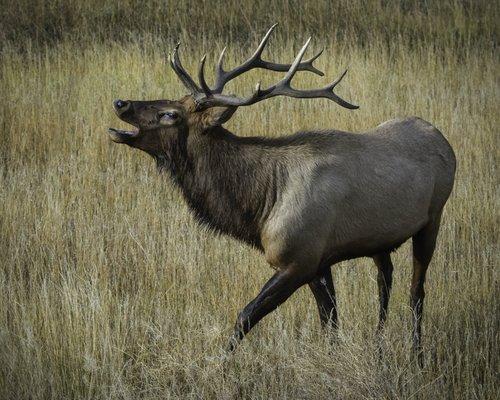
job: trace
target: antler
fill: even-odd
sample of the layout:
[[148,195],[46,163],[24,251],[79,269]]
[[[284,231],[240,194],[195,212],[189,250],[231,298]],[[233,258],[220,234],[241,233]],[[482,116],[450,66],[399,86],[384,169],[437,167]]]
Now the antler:
[[[292,64],[281,64],[263,61],[261,55],[270,35],[277,24],[274,24],[267,32],[257,49],[251,57],[241,65],[229,71],[223,71],[222,62],[225,50],[222,51],[217,68],[216,85],[212,90],[205,81],[204,68],[206,56],[202,58],[198,73],[201,89],[192,79],[181,65],[177,52],[179,43],[175,48],[170,60],[172,67],[183,83],[191,93],[199,109],[204,109],[217,106],[244,106],[253,104],[271,97],[280,96],[299,98],[327,98],[348,109],[356,109],[360,107],[349,103],[335,94],[333,90],[346,74],[347,70],[336,80],[323,88],[308,90],[300,90],[292,88],[290,84],[293,77],[297,71],[303,70],[322,75],[324,74],[315,68],[312,63],[321,55],[322,51],[306,61],[302,62],[303,57],[311,39],[309,38],[299,52]],[[288,71],[283,79],[276,84],[266,89],[261,89],[259,82],[253,94],[245,98],[227,95],[223,95],[222,91],[226,83],[245,72],[255,68],[261,68],[276,71]]]
[[[212,91],[214,93],[222,93],[223,89],[228,82],[247,71],[258,68],[281,72],[287,72],[291,66],[290,64],[281,64],[262,60],[261,56],[271,34],[278,24],[276,23],[269,29],[252,56],[239,66],[229,71],[225,71],[222,66],[226,48],[223,49],[220,55],[216,69],[216,81],[215,86]],[[312,72],[320,76],[325,74],[313,66],[313,62],[322,54],[323,50],[320,50],[316,55],[305,61],[300,63],[298,67],[298,71],[307,71]]]
[[173,50],[172,54],[169,54],[170,62],[171,67],[191,94],[194,95],[203,93],[202,91],[189,75],[183,67],[180,61],[178,54],[178,49],[180,45],[180,42],[178,42]]

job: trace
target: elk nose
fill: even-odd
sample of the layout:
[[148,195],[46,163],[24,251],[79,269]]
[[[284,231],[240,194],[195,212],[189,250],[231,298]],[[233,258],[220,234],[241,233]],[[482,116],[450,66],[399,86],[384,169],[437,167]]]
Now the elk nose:
[[119,112],[123,112],[127,110],[129,108],[130,104],[130,102],[118,99],[119,100],[115,100],[113,104],[114,104],[115,109]]

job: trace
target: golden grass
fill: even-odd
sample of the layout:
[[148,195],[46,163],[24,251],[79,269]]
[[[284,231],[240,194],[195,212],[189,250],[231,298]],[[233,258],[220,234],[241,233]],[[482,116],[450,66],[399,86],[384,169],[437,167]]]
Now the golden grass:
[[[425,369],[419,370],[410,359],[409,308],[410,246],[405,245],[394,254],[395,280],[385,337],[386,357],[378,361],[374,337],[378,303],[374,267],[368,258],[346,262],[333,267],[339,303],[341,328],[334,347],[320,330],[315,303],[305,287],[254,329],[233,358],[219,358],[238,312],[257,292],[272,272],[256,251],[198,228],[179,195],[165,177],[158,176],[152,162],[145,154],[109,142],[106,127],[122,125],[112,113],[111,102],[114,98],[176,98],[185,93],[166,64],[165,53],[174,41],[146,34],[120,43],[103,38],[95,41],[86,33],[86,43],[70,37],[45,46],[21,39],[3,44],[0,62],[0,124],[2,135],[0,146],[0,228],[0,398],[60,399],[65,398],[189,398],[494,399],[498,392],[499,337],[497,252],[496,173],[499,90],[498,85],[498,60],[487,40],[460,49],[432,46],[431,36],[410,44],[401,36],[392,42],[379,35],[363,46],[337,41],[334,35],[321,38],[327,48],[318,65],[332,79],[348,64],[350,72],[337,92],[362,106],[359,111],[347,111],[324,100],[273,99],[247,109],[240,109],[228,126],[241,135],[279,135],[301,129],[326,128],[361,131],[397,116],[417,115],[433,123],[447,136],[457,155],[458,169],[454,191],[446,209],[438,245],[428,276],[424,324]],[[182,53],[191,72],[203,52],[208,51],[212,63],[218,50],[231,40],[224,32],[217,42],[186,42]],[[302,27],[296,31],[284,27],[267,54],[274,59],[289,60],[300,44],[294,38],[304,36]],[[254,72],[240,78],[230,89],[246,94],[264,73]],[[230,49],[226,62],[233,65],[246,56],[253,41]],[[323,84],[326,79],[301,73],[294,82],[300,87]],[[473,37],[472,21],[464,19],[464,36]],[[465,13],[458,2],[449,3],[456,15]],[[279,74],[266,73],[263,82],[278,78]]]

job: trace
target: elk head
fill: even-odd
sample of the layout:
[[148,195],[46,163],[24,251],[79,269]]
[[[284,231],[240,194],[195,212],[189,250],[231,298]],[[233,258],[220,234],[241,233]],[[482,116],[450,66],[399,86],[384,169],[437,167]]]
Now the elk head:
[[[335,81],[320,89],[300,90],[292,88],[290,82],[297,71],[309,71],[321,76],[324,74],[313,66],[313,62],[321,55],[321,51],[308,60],[302,61],[305,52],[312,38],[309,38],[299,52],[292,64],[282,64],[265,61],[260,57],[272,32],[277,24],[275,24],[267,32],[254,54],[242,64],[229,71],[223,69],[224,48],[217,64],[215,85],[210,89],[204,75],[205,55],[201,61],[198,74],[199,85],[193,80],[182,66],[178,53],[179,43],[170,56],[170,65],[190,94],[178,100],[132,101],[114,100],[114,109],[119,118],[137,128],[129,131],[110,128],[109,133],[113,141],[130,145],[152,154],[156,154],[162,151],[169,138],[190,134],[201,134],[214,127],[219,126],[228,121],[239,106],[247,106],[275,96],[285,96],[299,98],[327,98],[348,109],[355,109],[359,107],[344,101],[332,91],[346,74],[347,70]],[[253,93],[243,98],[221,93],[229,81],[246,72],[256,68],[286,72],[285,76],[276,84],[264,89],[257,84]]]

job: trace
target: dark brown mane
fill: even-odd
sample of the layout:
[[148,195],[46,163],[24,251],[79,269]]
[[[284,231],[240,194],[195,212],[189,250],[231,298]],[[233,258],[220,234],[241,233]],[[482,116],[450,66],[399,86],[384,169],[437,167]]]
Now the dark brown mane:
[[[187,202],[197,219],[202,223],[217,232],[226,234],[261,249],[260,235],[261,225],[272,208],[276,199],[276,192],[285,184],[287,176],[286,166],[277,158],[269,157],[269,152],[263,150],[269,146],[278,147],[283,144],[278,140],[270,140],[263,138],[246,138],[238,137],[221,127],[215,127],[203,134],[190,138],[180,135],[173,137],[163,153],[154,154],[159,170],[168,170],[174,181],[180,188]],[[294,140],[285,140],[291,144]]]

